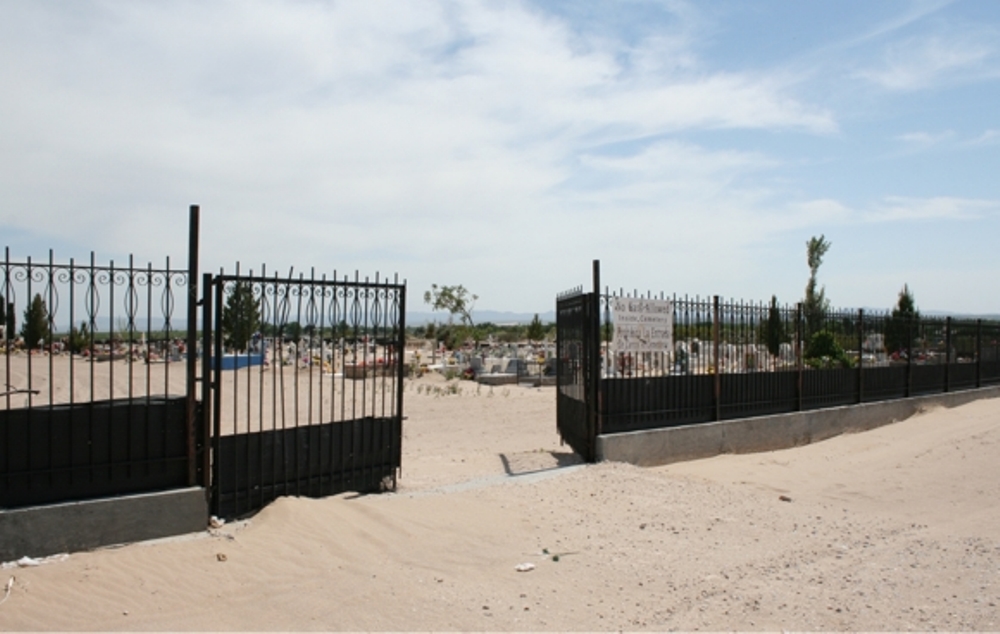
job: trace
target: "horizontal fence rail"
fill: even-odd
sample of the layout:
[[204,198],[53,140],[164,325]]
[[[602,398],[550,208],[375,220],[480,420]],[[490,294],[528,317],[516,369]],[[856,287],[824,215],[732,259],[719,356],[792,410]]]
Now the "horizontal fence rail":
[[405,285],[393,280],[315,276],[240,275],[238,267],[236,275],[205,276],[206,304],[215,311],[204,347],[214,352],[205,361],[204,377],[213,377],[215,396],[213,403],[213,512],[226,518],[253,512],[280,495],[324,496],[345,491],[374,491],[394,487],[401,458]]
[[188,294],[189,271],[172,268],[168,258],[164,267],[138,266],[130,256],[127,265],[98,264],[92,253],[89,262],[56,262],[51,251],[47,261],[13,260],[7,248],[0,266],[0,443],[0,507],[7,508],[190,485],[191,453],[188,401],[186,322],[177,323],[177,300]]

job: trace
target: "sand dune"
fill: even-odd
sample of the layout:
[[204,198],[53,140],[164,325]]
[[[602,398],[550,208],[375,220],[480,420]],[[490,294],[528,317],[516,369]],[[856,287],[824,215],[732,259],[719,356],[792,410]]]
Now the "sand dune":
[[[935,410],[867,433],[846,435],[814,445],[765,454],[726,456],[648,470],[620,464],[577,465],[556,435],[554,394],[551,388],[478,388],[473,384],[424,379],[406,384],[403,471],[398,492],[384,495],[279,500],[248,521],[195,536],[71,555],[67,560],[38,567],[2,570],[1,583],[16,575],[9,599],[0,606],[0,630],[611,630],[615,629],[994,630],[1000,628],[1000,483],[1000,400],[981,401],[951,410]],[[527,573],[514,569],[525,562],[536,566]]]

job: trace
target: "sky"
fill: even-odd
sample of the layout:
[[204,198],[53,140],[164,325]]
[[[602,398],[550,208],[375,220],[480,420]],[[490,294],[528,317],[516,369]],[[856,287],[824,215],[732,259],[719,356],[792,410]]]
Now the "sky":
[[0,241],[13,258],[99,260],[186,263],[189,205],[200,205],[202,270],[258,270],[396,276],[407,281],[409,309],[428,310],[422,294],[433,285],[462,285],[478,296],[476,308],[527,313],[552,311],[557,293],[591,282],[592,260],[601,261],[601,282],[612,289],[794,303],[802,298],[808,277],[806,241],[822,234],[831,244],[817,277],[833,307],[890,309],[906,283],[922,311],[1000,314],[1000,2],[579,0],[531,1],[313,0],[131,2],[5,0],[0,5]]

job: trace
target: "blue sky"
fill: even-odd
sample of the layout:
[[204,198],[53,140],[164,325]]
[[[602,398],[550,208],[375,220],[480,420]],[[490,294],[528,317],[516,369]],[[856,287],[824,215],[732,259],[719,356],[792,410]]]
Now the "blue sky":
[[462,284],[480,296],[479,308],[523,312],[551,311],[556,293],[589,282],[592,259],[602,260],[602,280],[613,287],[788,302],[800,300],[808,277],[804,243],[822,233],[832,244],[819,275],[834,306],[891,308],[904,282],[914,292],[919,309],[982,314],[1000,312],[1000,186],[1000,2],[593,1],[525,2],[276,1],[202,2],[22,2],[0,4],[0,236],[14,257],[68,257],[162,262],[186,260],[187,206],[201,204],[203,268],[260,268],[398,274],[410,284],[410,309],[424,310],[420,297],[431,284]]

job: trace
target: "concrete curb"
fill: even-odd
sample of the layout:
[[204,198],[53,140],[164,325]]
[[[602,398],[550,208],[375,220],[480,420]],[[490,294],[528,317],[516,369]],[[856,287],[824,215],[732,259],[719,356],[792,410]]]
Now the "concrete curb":
[[206,530],[208,522],[208,503],[205,489],[195,487],[170,491],[0,511],[0,561],[11,561],[27,556],[37,558],[55,554],[83,551],[101,547],[172,536]]
[[597,436],[596,456],[599,461],[618,461],[643,466],[656,466],[732,453],[749,453],[771,451],[818,442],[851,431],[864,431],[902,420],[930,406],[956,407],[979,399],[1000,397],[1000,386],[825,409],[776,415]]

